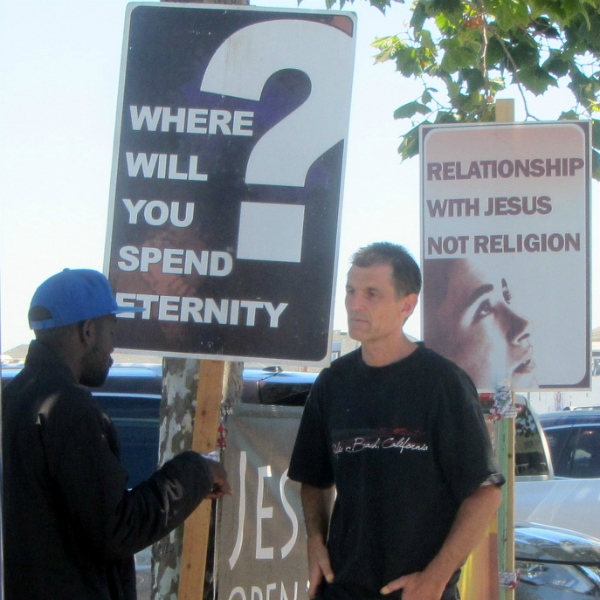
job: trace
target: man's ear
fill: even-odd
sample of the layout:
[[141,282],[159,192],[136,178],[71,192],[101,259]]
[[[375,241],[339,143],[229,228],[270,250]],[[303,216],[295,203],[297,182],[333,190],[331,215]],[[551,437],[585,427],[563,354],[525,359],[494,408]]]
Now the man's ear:
[[79,337],[81,342],[86,346],[91,346],[95,343],[96,337],[96,323],[93,319],[89,319],[79,323]]
[[413,294],[409,294],[402,299],[402,311],[404,314],[404,320],[408,319],[414,311],[418,302],[418,295],[414,293]]

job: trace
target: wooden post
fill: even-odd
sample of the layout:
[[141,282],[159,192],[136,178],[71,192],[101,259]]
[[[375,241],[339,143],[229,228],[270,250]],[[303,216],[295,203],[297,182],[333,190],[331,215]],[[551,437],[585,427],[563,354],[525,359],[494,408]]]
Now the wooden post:
[[[515,499],[514,495],[515,485],[515,418],[503,418],[498,422],[499,460],[502,471],[506,479],[506,483],[503,487],[503,500],[498,519],[499,571],[511,573],[515,571],[515,549],[514,528],[515,522],[514,513]],[[514,99],[498,99],[496,103],[496,122],[514,122],[515,116]],[[501,591],[501,599],[506,600],[514,600],[514,589],[503,587]],[[514,407],[514,394],[512,394],[512,407]]]
[[496,118],[496,122],[514,122],[515,116],[515,107],[513,99],[497,99],[495,104]]
[[[499,512],[498,523],[499,571],[510,573],[515,572],[515,548],[514,529],[515,521],[514,514],[515,498],[514,494],[515,486],[515,418],[503,418],[497,423],[498,431],[500,466],[507,482],[503,487],[503,502]],[[514,600],[514,589],[502,587],[500,597],[504,600]],[[511,394],[512,400],[511,404],[514,408],[514,394]]]
[[[207,550],[210,530],[212,501],[206,499],[185,522],[178,599],[183,600],[201,600],[203,596]],[[225,363],[223,361],[203,360],[199,364],[199,380],[196,404],[192,449],[202,454],[212,453],[216,449],[223,385],[223,379]]]

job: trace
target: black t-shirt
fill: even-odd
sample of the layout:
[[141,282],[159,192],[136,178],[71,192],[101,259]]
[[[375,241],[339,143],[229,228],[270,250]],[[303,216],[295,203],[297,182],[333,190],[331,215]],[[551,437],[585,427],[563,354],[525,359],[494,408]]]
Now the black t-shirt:
[[317,378],[306,405],[289,468],[290,479],[323,488],[336,485],[337,495],[329,531],[328,546],[336,582],[323,591],[324,596],[335,598],[379,598],[380,587],[403,575],[423,570],[441,548],[462,501],[492,475],[501,484],[502,478],[492,457],[492,449],[474,385],[464,371],[420,343],[418,348],[405,359],[384,367],[370,367],[361,360],[360,349],[337,360]]

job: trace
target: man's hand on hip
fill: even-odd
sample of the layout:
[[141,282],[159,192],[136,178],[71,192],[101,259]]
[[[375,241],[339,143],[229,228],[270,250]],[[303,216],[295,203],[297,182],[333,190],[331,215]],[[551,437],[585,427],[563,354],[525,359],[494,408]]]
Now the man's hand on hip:
[[328,551],[320,536],[313,538],[309,538],[307,544],[307,551],[309,571],[309,586],[308,593],[310,598],[313,598],[316,594],[320,585],[324,578],[329,583],[333,582],[334,576],[330,563],[330,559]]
[[380,590],[382,594],[386,595],[398,590],[402,590],[402,600],[440,600],[444,592],[445,585],[441,585],[434,581],[423,572],[416,572],[411,574],[403,576],[389,583]]

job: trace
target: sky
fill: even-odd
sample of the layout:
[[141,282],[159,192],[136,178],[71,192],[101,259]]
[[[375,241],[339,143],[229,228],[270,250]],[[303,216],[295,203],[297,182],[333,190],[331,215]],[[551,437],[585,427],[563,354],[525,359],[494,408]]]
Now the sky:
[[[121,53],[126,2],[122,0],[34,0],[25,2],[0,1],[0,271],[2,352],[31,340],[26,317],[31,296],[40,282],[65,267],[103,269]],[[354,250],[373,241],[387,240],[405,245],[418,260],[420,254],[419,169],[417,158],[402,163],[397,151],[401,135],[410,127],[410,122],[393,120],[393,109],[420,96],[421,84],[396,74],[392,64],[374,65],[373,39],[401,32],[410,17],[408,6],[397,4],[384,15],[363,0],[344,7],[358,14],[358,33],[342,213],[334,328],[344,329],[343,289],[349,258]],[[554,118],[565,101],[560,92],[546,96],[536,104],[540,118]],[[264,0],[252,3],[259,6],[297,8],[294,0]],[[405,326],[408,333],[420,338],[420,314],[418,310]],[[306,0],[300,6],[305,9],[324,9],[324,1]],[[517,98],[517,121],[524,115],[518,96],[513,90],[504,96]],[[600,274],[592,263],[592,287],[600,285]],[[593,305],[592,327],[600,325],[600,310]],[[593,215],[591,239],[600,224]]]

